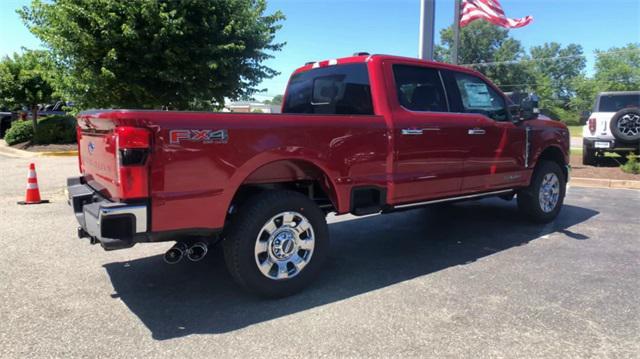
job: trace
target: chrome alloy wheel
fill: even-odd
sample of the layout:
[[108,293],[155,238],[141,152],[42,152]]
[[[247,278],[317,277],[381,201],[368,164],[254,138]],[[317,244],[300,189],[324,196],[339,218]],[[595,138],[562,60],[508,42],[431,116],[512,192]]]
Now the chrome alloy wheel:
[[289,211],[280,213],[269,219],[258,233],[255,246],[255,261],[261,273],[272,280],[281,280],[295,277],[306,267],[312,256],[315,244],[314,232],[310,222],[301,213]]
[[617,123],[617,129],[625,135],[633,137],[640,135],[640,115],[634,113],[626,114],[619,119]]
[[549,173],[544,176],[539,191],[539,201],[541,209],[546,213],[552,212],[556,207],[558,203],[560,195],[560,181],[558,177],[555,173]]

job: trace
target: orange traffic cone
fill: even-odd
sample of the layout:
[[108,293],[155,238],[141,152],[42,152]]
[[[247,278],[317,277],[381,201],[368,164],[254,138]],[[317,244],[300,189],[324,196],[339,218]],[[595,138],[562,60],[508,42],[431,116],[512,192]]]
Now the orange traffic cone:
[[34,163],[31,163],[29,166],[28,178],[27,183],[26,197],[25,201],[18,202],[18,204],[24,205],[29,204],[33,204],[48,203],[48,200],[41,200],[37,180],[37,176]]

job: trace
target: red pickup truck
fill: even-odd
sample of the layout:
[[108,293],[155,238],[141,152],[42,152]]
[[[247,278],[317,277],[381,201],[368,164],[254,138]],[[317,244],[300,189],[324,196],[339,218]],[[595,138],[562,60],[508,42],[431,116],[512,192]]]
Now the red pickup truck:
[[329,213],[363,215],[396,211],[435,203],[499,196],[509,200],[516,197],[519,209],[535,222],[553,221],[561,209],[569,176],[569,132],[563,124],[538,117],[529,104],[512,105],[500,90],[480,74],[463,67],[394,56],[359,54],[348,58],[310,63],[296,70],[291,76],[280,114],[257,114],[120,110],[98,110],[81,113],[77,118],[80,176],[68,180],[69,201],[80,224],[78,236],[100,244],[107,250],[126,248],[142,242],[177,241],[164,258],[174,264],[184,256],[197,261],[205,255],[209,245],[221,240],[228,269],[241,287],[265,296],[284,296],[298,291],[319,272],[329,250],[329,235],[325,217]]

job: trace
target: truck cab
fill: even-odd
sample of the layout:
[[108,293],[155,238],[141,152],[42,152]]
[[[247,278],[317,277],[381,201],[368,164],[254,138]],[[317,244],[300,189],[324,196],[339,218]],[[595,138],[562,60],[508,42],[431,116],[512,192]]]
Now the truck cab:
[[70,202],[81,225],[78,234],[108,249],[123,249],[142,242],[177,241],[164,257],[170,264],[185,258],[200,260],[210,244],[222,241],[229,270],[238,283],[247,290],[266,296],[284,296],[298,291],[318,274],[330,248],[325,216],[329,213],[362,215],[392,212],[437,203],[498,196],[508,199],[517,198],[519,209],[534,222],[550,222],[560,213],[569,176],[569,132],[563,124],[538,117],[533,107],[512,105],[506,96],[484,76],[468,68],[395,56],[358,54],[350,57],[309,63],[293,72],[283,100],[282,114],[240,114],[127,110],[89,111],[78,115],[78,138],[81,176],[69,179]]

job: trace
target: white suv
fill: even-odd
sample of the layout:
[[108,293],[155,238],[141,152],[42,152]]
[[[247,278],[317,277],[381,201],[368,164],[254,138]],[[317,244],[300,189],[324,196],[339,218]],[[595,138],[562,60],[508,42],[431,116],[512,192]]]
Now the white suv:
[[640,153],[640,91],[630,91],[628,92],[605,92],[598,94],[594,108],[594,112],[590,114],[587,122],[583,128],[583,164],[592,165],[596,162],[597,156],[601,156],[606,152],[615,152],[625,156],[631,152]]

